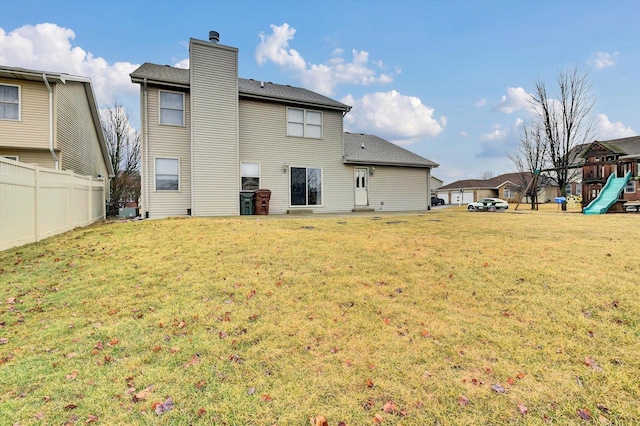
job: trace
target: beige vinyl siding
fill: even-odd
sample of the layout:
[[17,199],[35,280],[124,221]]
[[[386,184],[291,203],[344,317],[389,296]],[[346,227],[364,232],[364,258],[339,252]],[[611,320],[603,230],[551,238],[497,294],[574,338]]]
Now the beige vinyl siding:
[[[369,178],[369,203],[370,207],[380,211],[394,211],[427,210],[429,198],[427,183],[429,176],[428,169],[403,167],[379,166],[375,166],[374,175]],[[353,166],[350,173],[353,174]]]
[[69,81],[65,84],[59,83],[55,85],[57,112],[57,140],[56,147],[62,151],[63,155],[60,160],[62,170],[73,170],[75,173],[97,177],[99,175],[108,176],[106,163],[110,160],[104,159],[97,133],[102,130],[96,128],[91,112],[84,83]]
[[[31,150],[11,149],[7,149],[0,147],[0,156],[18,156],[20,162],[30,164],[36,166],[48,168],[54,168],[55,164],[51,153],[47,150]],[[59,158],[61,153],[57,152]]]
[[[295,208],[311,209],[315,212],[349,212],[354,206],[352,179],[353,169],[342,164],[342,113],[334,111],[323,111],[323,139],[315,139],[286,136],[287,126],[286,105],[240,99],[240,162],[259,162],[261,166],[260,187],[272,191],[270,203],[270,214],[281,214]],[[322,194],[323,206],[290,206],[289,183],[290,175],[288,170],[283,174],[284,164],[293,167],[321,168],[323,181]]]
[[[144,211],[149,211],[149,218],[157,218],[187,214],[187,210],[191,207],[191,197],[190,125],[191,117],[189,105],[189,95],[185,92],[185,126],[159,125],[159,88],[149,87],[146,98],[148,102],[148,115],[147,119],[149,147],[142,149],[143,186],[142,202]],[[180,167],[179,186],[179,191],[155,191],[155,158],[178,158]],[[146,201],[146,191],[148,191],[148,206],[143,205]],[[141,94],[141,102],[145,99],[143,90]]]
[[4,79],[0,78],[0,84],[16,85],[20,87],[20,121],[6,120],[0,119],[0,146],[7,147],[49,148],[49,93],[43,82],[34,82],[11,79]]
[[194,216],[239,215],[238,106],[237,49],[192,39],[190,45],[190,62],[192,125],[193,193],[192,206]]

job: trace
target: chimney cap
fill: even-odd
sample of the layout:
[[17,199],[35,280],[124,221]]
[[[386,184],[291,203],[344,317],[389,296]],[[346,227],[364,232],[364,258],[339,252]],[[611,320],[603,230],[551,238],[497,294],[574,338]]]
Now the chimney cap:
[[213,43],[218,43],[220,35],[219,32],[215,31],[211,30],[213,31],[209,31],[209,41]]

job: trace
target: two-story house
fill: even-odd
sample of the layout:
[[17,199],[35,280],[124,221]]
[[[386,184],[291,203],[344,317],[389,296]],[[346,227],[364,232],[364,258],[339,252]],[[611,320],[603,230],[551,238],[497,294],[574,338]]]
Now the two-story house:
[[306,89],[256,80],[238,78],[238,48],[218,44],[218,33],[211,31],[209,41],[190,39],[188,69],[145,63],[131,74],[132,82],[140,84],[142,135],[142,211],[146,217],[156,218],[177,215],[212,216],[240,214],[239,193],[259,188],[271,190],[269,213],[274,214],[301,212],[346,212],[362,210],[425,210],[429,208],[429,173],[437,164],[380,138],[370,135],[344,133],[343,118],[350,110],[349,106]]
[[72,170],[78,174],[105,178],[114,176],[90,79],[72,75],[4,66],[0,65],[0,156],[26,163],[48,168],[62,170]]
[[640,136],[634,136],[625,138],[594,142],[585,146],[581,154],[584,161],[582,168],[583,206],[587,206],[592,201],[597,198],[610,175],[614,174],[618,177],[622,177],[631,171],[631,177],[618,199],[626,201],[640,201]]

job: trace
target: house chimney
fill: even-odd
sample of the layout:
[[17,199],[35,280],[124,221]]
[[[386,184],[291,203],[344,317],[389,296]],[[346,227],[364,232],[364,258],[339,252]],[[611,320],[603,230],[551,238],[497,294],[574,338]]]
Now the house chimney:
[[220,34],[216,31],[209,31],[209,41],[212,43],[217,44],[219,41]]

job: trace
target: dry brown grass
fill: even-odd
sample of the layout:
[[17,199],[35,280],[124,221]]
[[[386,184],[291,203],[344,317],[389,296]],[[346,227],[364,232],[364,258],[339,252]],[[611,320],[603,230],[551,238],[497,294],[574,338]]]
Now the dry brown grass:
[[[101,424],[309,424],[309,418],[324,414],[330,424],[372,424],[375,415],[386,424],[506,424],[579,423],[588,410],[593,419],[628,425],[640,418],[638,251],[640,214],[591,216],[557,212],[554,206],[531,214],[527,206],[514,213],[471,213],[455,207],[423,214],[343,217],[180,219],[105,224],[77,230],[41,243],[0,253],[0,288],[4,293],[0,318],[0,394],[0,422],[59,424],[69,421],[85,422],[96,417]],[[159,416],[153,409],[170,396],[176,407]]]

